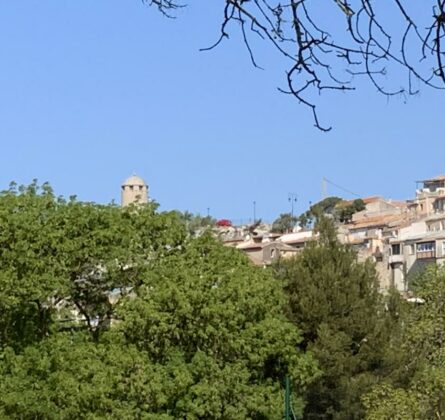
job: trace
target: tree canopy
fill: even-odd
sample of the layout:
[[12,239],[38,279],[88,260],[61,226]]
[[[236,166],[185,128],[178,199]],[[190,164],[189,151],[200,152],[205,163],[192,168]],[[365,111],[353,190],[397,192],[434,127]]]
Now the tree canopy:
[[[271,269],[255,268],[239,250],[225,246],[208,232],[198,237],[191,236],[177,212],[158,212],[156,204],[121,207],[78,202],[74,196],[68,200],[56,196],[48,185],[30,184],[0,192],[0,417],[15,419],[237,419],[278,419],[284,414],[284,378],[292,379],[294,409],[297,416],[309,419],[428,419],[445,417],[444,317],[445,267],[431,267],[412,285],[417,304],[407,303],[395,291],[384,297],[377,292],[377,274],[372,261],[359,262],[353,249],[338,242],[333,218],[319,216],[316,227],[318,234],[295,258],[279,260]],[[337,206],[330,199],[321,206],[325,209]]]
[[331,217],[335,222],[342,223],[348,223],[352,220],[352,216],[356,213],[365,209],[365,204],[362,199],[356,199],[352,201],[347,201],[335,196],[331,196],[325,198],[317,203],[313,204],[307,211],[298,216],[297,220],[299,225],[302,227],[308,227],[314,224],[323,217]]
[[209,215],[207,216],[202,216],[199,214],[194,214],[188,211],[182,212],[177,212],[179,218],[186,227],[190,235],[198,235],[202,233],[207,229],[213,227],[216,223],[216,219],[215,219]]
[[270,272],[253,267],[244,255],[208,235],[197,238],[190,237],[176,212],[159,213],[155,204],[140,205],[127,208],[78,202],[74,197],[68,200],[56,197],[49,186],[34,183],[26,187],[12,187],[0,196],[0,417],[23,419],[76,419],[80,418],[157,419],[279,418],[282,413],[284,376],[291,376],[296,394],[294,400],[296,409],[302,410],[306,386],[319,375],[317,364],[310,353],[299,348],[302,338],[299,328],[288,320],[284,314],[285,294]]
[[407,418],[420,420],[445,418],[445,332],[444,328],[445,310],[445,267],[432,266],[418,278],[413,290],[417,298],[418,303],[407,304],[403,311],[398,331],[392,335],[387,351],[387,373],[384,382],[376,387],[363,398],[367,411],[367,420],[403,419]]
[[289,299],[289,318],[301,328],[303,336],[302,347],[312,352],[319,363],[322,374],[309,388],[304,418],[355,419],[363,418],[364,410],[360,397],[379,380],[379,368],[384,359],[383,349],[389,334],[389,314],[384,309],[384,302],[377,289],[377,275],[371,262],[360,263],[352,249],[338,242],[333,222],[329,219],[321,218],[318,227],[320,234],[318,240],[310,243],[299,256],[293,259],[280,261],[275,268],[277,278],[282,280]]
[[293,229],[296,225],[298,221],[298,218],[289,213],[283,213],[273,222],[272,227],[272,231],[274,232],[281,233],[285,233],[292,232]]

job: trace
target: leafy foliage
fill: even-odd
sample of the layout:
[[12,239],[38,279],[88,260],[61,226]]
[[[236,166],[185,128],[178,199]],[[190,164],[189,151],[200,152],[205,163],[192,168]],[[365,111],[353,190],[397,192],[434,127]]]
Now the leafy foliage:
[[194,239],[189,236],[177,213],[158,213],[154,204],[122,209],[112,205],[99,205],[57,198],[48,185],[39,186],[36,182],[27,187],[13,187],[0,195],[0,417],[23,419],[135,419],[213,419],[280,418],[283,402],[282,382],[286,374],[293,378],[296,407],[303,410],[305,389],[320,373],[311,354],[300,349],[301,335],[299,329],[284,317],[285,294],[270,273],[252,266],[244,255],[223,245],[207,235]]
[[105,206],[77,202],[74,197],[68,201],[55,197],[49,185],[40,186],[35,182],[27,187],[13,187],[0,195],[0,280],[1,284],[0,305],[5,315],[0,321],[2,325],[0,334],[2,344],[20,345],[19,334],[21,334],[25,344],[47,336],[55,314],[61,306],[72,309],[80,313],[92,334],[96,336],[109,324],[112,312],[108,294],[114,289],[133,286],[151,261],[173,250],[183,242],[185,233],[176,217],[166,214],[157,214],[155,204],[137,208],[122,209],[114,205]]
[[301,227],[307,227],[317,223],[317,221],[326,216],[332,218],[335,222],[346,223],[350,222],[354,214],[365,209],[365,204],[362,199],[356,199],[352,202],[343,200],[342,198],[331,196],[333,197],[328,197],[311,206],[310,209],[303,213],[297,218],[298,222]]
[[235,250],[224,247],[208,235],[193,241],[183,253],[168,258],[151,272],[138,292],[138,297],[127,301],[120,312],[123,321],[119,328],[128,340],[134,343],[152,359],[167,364],[173,359],[181,361],[193,375],[193,386],[187,390],[181,400],[187,411],[175,411],[176,418],[194,415],[199,418],[279,418],[282,407],[282,381],[287,373],[294,379],[296,388],[301,394],[304,387],[317,372],[313,360],[298,349],[301,338],[297,329],[285,319],[283,312],[284,298],[283,292],[268,272],[251,267],[246,258]]
[[337,205],[337,217],[339,221],[343,223],[347,223],[351,221],[352,217],[355,213],[359,212],[365,209],[365,204],[362,199],[356,199],[351,203],[346,201],[346,204],[341,203],[340,205]]
[[273,232],[282,233],[292,232],[293,228],[294,228],[298,221],[297,217],[292,215],[289,213],[283,213],[273,222],[272,226],[272,230]]
[[404,311],[398,334],[394,334],[388,348],[388,363],[391,369],[384,383],[376,387],[368,394],[363,399],[367,409],[367,418],[371,420],[377,419],[409,418],[423,420],[435,418],[440,419],[445,417],[445,332],[443,327],[445,318],[445,268],[436,266],[430,268],[419,278],[414,290],[419,298],[424,302],[420,304],[410,304]]
[[216,221],[213,217],[209,216],[202,216],[199,214],[194,214],[188,211],[183,212],[175,211],[178,215],[182,223],[186,226],[187,230],[191,236],[196,236],[200,234],[207,229],[212,227],[216,225]]
[[348,419],[363,418],[363,409],[359,397],[377,381],[377,373],[383,357],[383,345],[387,339],[386,319],[382,300],[377,291],[377,279],[373,265],[369,262],[359,263],[353,249],[338,243],[335,229],[331,220],[322,217],[319,222],[319,239],[306,247],[300,256],[294,259],[281,261],[275,268],[278,277],[284,282],[289,298],[289,318],[301,328],[303,336],[302,348],[311,350],[319,363],[322,373],[319,379],[310,385],[307,406],[305,410],[305,418],[321,418]]

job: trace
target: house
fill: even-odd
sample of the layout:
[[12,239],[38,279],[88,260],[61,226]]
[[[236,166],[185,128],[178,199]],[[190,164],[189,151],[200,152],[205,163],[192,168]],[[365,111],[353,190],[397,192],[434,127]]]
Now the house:
[[[418,182],[422,187],[416,189],[415,199],[404,201],[391,200],[378,196],[366,197],[362,199],[365,205],[365,209],[353,215],[351,221],[338,227],[338,237],[341,243],[350,245],[357,251],[359,260],[374,259],[380,282],[380,290],[385,291],[392,287],[403,293],[408,293],[412,279],[428,265],[445,263],[445,174]],[[279,235],[268,233],[246,236],[243,242],[237,242],[232,244],[247,254],[255,264],[263,266],[271,263],[274,259],[296,255],[311,241],[316,240],[316,235],[311,229]]]
[[277,241],[290,246],[296,249],[303,249],[307,242],[314,240],[316,236],[312,230],[299,230],[301,231],[281,235],[277,240]]
[[419,185],[421,183],[421,187],[416,189],[416,197],[413,199],[408,201],[408,207],[411,213],[421,216],[428,216],[435,213],[440,213],[445,211],[445,174],[433,178],[415,182]]
[[262,266],[266,266],[280,258],[289,258],[296,255],[299,251],[299,250],[291,246],[278,241],[269,241],[261,242],[250,240],[236,246],[236,248],[242,250],[250,259],[255,265]]
[[445,212],[421,218],[400,229],[399,233],[388,240],[389,246],[389,265],[391,272],[391,283],[400,291],[408,291],[410,287],[410,283],[415,277],[420,272],[429,264],[443,264],[445,261]]
[[366,197],[362,199],[365,205],[365,210],[355,213],[352,217],[352,221],[358,221],[366,217],[382,216],[389,215],[397,215],[405,213],[407,210],[407,203],[404,201],[400,201],[396,200],[386,199],[380,196],[373,196],[369,197]]
[[390,285],[402,292],[409,292],[410,284],[417,274],[424,270],[428,264],[442,264],[445,260],[445,175],[441,175],[434,178],[418,181],[417,184],[421,184],[421,188],[417,188],[415,198],[407,201],[409,218],[408,222],[391,231],[391,234],[387,236],[387,248]]

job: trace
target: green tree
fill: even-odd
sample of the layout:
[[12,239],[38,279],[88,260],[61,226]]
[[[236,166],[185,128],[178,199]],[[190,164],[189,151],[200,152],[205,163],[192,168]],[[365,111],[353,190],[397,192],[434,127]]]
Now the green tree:
[[337,222],[346,223],[350,222],[354,214],[365,209],[365,204],[362,199],[357,199],[351,202],[346,201],[338,197],[332,196],[333,197],[328,197],[311,206],[310,209],[303,213],[298,217],[298,221],[301,227],[309,227],[312,223],[317,224],[317,222],[320,218],[328,216]]
[[75,307],[84,318],[90,332],[96,337],[102,330],[107,329],[113,316],[114,308],[109,294],[116,290],[122,293],[138,284],[144,271],[150,268],[152,262],[163,257],[181,246],[187,235],[174,214],[156,213],[156,204],[121,209],[120,207],[81,203],[73,201],[63,206],[58,214],[58,221],[64,235],[59,240],[57,249],[58,255],[65,268],[69,286],[68,295],[64,299]]
[[9,345],[20,346],[29,344],[47,335],[51,321],[51,303],[57,300],[57,291],[64,292],[67,287],[63,266],[58,262],[55,248],[61,235],[54,221],[54,216],[63,202],[55,197],[49,185],[45,184],[40,187],[35,181],[27,187],[11,184],[10,189],[0,194],[0,348]]
[[413,288],[419,302],[406,304],[402,315],[398,334],[393,334],[387,351],[387,357],[389,370],[386,375],[385,382],[377,386],[363,398],[367,411],[368,420],[402,418],[394,416],[396,412],[403,413],[408,418],[423,420],[445,418],[445,332],[444,328],[445,312],[445,268],[435,266],[430,268],[418,278]]
[[283,405],[282,381],[287,374],[294,382],[296,410],[303,410],[305,388],[320,374],[311,353],[299,349],[302,338],[299,329],[284,317],[285,294],[270,272],[252,266],[244,255],[207,235],[194,239],[188,235],[176,212],[158,213],[154,204],[122,208],[56,198],[49,186],[33,184],[27,187],[13,187],[0,195],[0,417],[22,419],[135,419],[216,419],[279,418]]
[[151,359],[165,365],[174,360],[190,372],[192,380],[187,389],[179,393],[171,409],[175,418],[279,418],[282,412],[283,402],[282,384],[286,374],[294,380],[296,407],[302,409],[305,386],[315,377],[318,371],[311,356],[299,350],[301,337],[298,329],[285,319],[283,312],[285,301],[283,292],[269,272],[251,266],[245,256],[233,249],[225,247],[207,235],[192,241],[186,248],[184,253],[167,258],[149,273],[136,298],[127,300],[120,313],[122,320],[119,329],[127,340],[149,355]]
[[293,228],[294,228],[298,221],[297,217],[292,215],[289,213],[283,213],[273,222],[272,226],[272,230],[273,232],[282,233],[292,232]]
[[353,215],[358,212],[364,210],[366,206],[362,199],[357,199],[350,203],[345,202],[341,203],[338,203],[336,207],[337,207],[337,217],[339,221],[343,223],[347,223],[351,221]]
[[340,197],[331,196],[333,197],[328,197],[313,205],[305,212],[301,214],[298,218],[298,222],[301,227],[306,228],[316,224],[319,219],[326,216],[331,217],[336,219],[336,209],[339,203],[343,201]]
[[93,342],[87,333],[59,332],[34,345],[26,347],[20,355],[8,350],[4,352],[0,367],[2,378],[0,382],[0,418],[19,419],[71,420],[80,419],[147,419],[173,420],[165,406],[191,382],[190,373],[174,362],[164,366],[152,362],[145,353],[128,343],[111,340],[107,337],[99,342]]
[[56,315],[60,315],[60,308],[64,307],[68,315],[74,311],[79,312],[91,334],[96,336],[104,329],[108,328],[113,309],[108,295],[115,289],[125,290],[138,282],[142,272],[147,269],[152,261],[172,252],[180,246],[186,237],[186,233],[175,214],[156,213],[156,206],[152,204],[143,207],[122,209],[113,205],[106,206],[77,202],[74,197],[67,201],[56,197],[48,185],[39,186],[36,181],[26,187],[13,186],[0,194],[0,345],[25,345],[48,335]]
[[202,216],[199,214],[194,214],[188,211],[183,212],[175,211],[178,215],[181,221],[185,225],[187,230],[191,236],[196,236],[201,234],[207,229],[212,227],[216,225],[216,220],[212,217],[210,215],[206,216]]
[[302,228],[309,228],[311,225],[313,221],[313,217],[309,210],[305,212],[298,216],[297,221],[298,225]]
[[388,338],[389,330],[383,303],[377,289],[377,278],[373,264],[369,262],[359,263],[353,249],[339,243],[332,220],[321,218],[318,225],[319,239],[309,244],[300,255],[293,259],[281,261],[275,267],[276,276],[283,282],[289,298],[289,318],[302,329],[303,339],[301,345],[303,349],[311,350],[318,361],[322,374],[319,379],[310,385],[304,419],[358,419],[363,417],[363,409],[360,398],[378,379],[378,371],[383,359],[383,345]]
[[315,204],[310,207],[310,212],[314,217],[319,218],[328,215],[335,215],[336,206],[343,201],[341,198],[333,196],[326,198]]

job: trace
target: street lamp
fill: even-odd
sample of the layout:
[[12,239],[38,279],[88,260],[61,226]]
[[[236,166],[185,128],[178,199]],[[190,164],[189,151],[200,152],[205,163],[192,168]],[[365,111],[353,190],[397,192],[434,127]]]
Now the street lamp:
[[291,215],[293,219],[294,213],[294,203],[296,203],[298,199],[298,195],[294,193],[288,193],[288,200],[291,204]]

